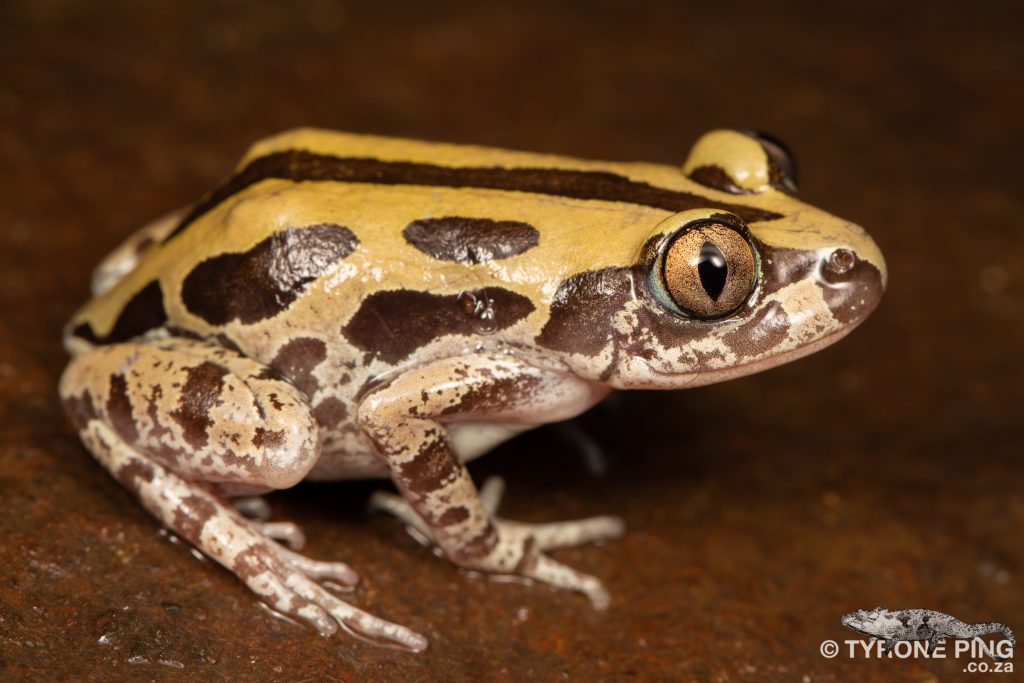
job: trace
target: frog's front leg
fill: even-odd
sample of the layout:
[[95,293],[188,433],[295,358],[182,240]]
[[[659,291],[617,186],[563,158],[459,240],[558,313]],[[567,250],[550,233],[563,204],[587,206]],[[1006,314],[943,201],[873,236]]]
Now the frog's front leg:
[[[620,519],[608,517],[548,524],[522,524],[493,517],[480,498],[467,471],[453,448],[448,429],[452,423],[466,421],[535,425],[570,418],[602,399],[609,390],[564,373],[539,369],[505,356],[467,356],[440,361],[409,371],[368,395],[360,404],[358,416],[361,426],[377,445],[395,483],[412,510],[386,501],[383,506],[425,531],[452,561],[464,567],[487,572],[522,575],[561,588],[584,592],[599,609],[608,605],[608,593],[597,579],[580,573],[544,555],[545,550],[616,537],[624,530]],[[414,511],[419,523],[405,513]]]
[[327,579],[346,585],[356,584],[358,576],[344,563],[313,561],[277,544],[267,533],[288,531],[244,518],[221,492],[234,487],[265,490],[290,487],[302,479],[319,456],[318,428],[303,393],[261,364],[232,351],[189,340],[168,339],[146,343],[128,343],[94,348],[72,360],[62,377],[60,391],[67,410],[87,447],[160,521],[239,577],[256,593],[278,611],[307,620],[323,633],[333,633],[338,626],[368,636],[388,640],[417,651],[427,646],[424,638],[408,629],[373,616],[336,598],[316,581]]

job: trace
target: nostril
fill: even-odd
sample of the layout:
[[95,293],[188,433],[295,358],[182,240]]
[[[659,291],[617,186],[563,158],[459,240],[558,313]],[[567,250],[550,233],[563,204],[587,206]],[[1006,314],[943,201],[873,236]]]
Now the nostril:
[[828,263],[831,270],[837,274],[844,274],[852,269],[856,263],[857,258],[853,251],[844,248],[840,248],[833,251],[829,257]]

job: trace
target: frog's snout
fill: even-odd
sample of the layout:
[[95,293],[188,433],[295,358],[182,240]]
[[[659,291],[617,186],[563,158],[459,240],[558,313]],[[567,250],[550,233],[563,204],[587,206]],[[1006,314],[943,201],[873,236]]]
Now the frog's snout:
[[866,248],[839,247],[820,251],[816,279],[823,292],[824,298],[833,316],[844,325],[854,325],[866,318],[877,306],[885,289],[887,276],[885,264],[880,252],[873,242],[867,241]]

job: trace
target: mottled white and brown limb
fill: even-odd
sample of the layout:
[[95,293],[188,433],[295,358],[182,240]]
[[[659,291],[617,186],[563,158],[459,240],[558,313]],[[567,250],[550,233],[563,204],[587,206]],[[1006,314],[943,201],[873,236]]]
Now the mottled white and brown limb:
[[61,395],[84,443],[99,461],[127,487],[159,521],[238,576],[273,609],[311,622],[322,634],[334,633],[339,626],[360,636],[418,651],[426,647],[426,639],[409,629],[378,618],[344,602],[316,582],[329,579],[343,586],[355,585],[359,577],[345,563],[312,561],[276,543],[266,532],[298,542],[295,525],[271,526],[244,518],[219,491],[222,484],[267,489],[287,487],[301,480],[317,458],[319,447],[317,426],[300,391],[267,371],[262,365],[231,351],[188,340],[166,340],[151,344],[122,344],[96,348],[73,360],[61,380]]
[[396,515],[434,541],[450,559],[463,567],[493,573],[522,575],[557,587],[585,593],[598,609],[608,605],[608,593],[596,578],[582,574],[548,557],[543,551],[621,536],[624,528],[621,520],[609,517],[545,524],[523,524],[494,517],[494,511],[500,498],[500,486],[494,485],[480,496],[452,445],[447,426],[465,420],[535,424],[565,419],[584,411],[605,395],[606,389],[562,373],[540,369],[505,356],[474,356],[446,360],[411,370],[368,395],[360,405],[358,419],[384,459],[401,496],[377,495],[373,504]]

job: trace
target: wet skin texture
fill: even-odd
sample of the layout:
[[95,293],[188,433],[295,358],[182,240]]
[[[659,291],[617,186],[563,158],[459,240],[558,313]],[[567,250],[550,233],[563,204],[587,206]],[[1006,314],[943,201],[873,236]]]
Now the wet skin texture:
[[[434,40],[473,16],[421,17],[437,34],[356,9],[327,36],[268,51],[308,29],[305,13],[238,16],[237,8],[204,5],[202,14],[92,15],[68,6],[7,21],[10,84],[21,99],[4,101],[19,133],[2,152],[19,171],[5,191],[5,352],[4,551],[4,661],[8,671],[118,672],[160,678],[177,662],[199,676],[243,676],[255,666],[269,677],[471,677],[632,676],[788,680],[795,671],[823,679],[900,680],[959,677],[947,662],[824,661],[812,647],[824,636],[843,637],[838,615],[877,602],[933,606],[969,621],[1003,620],[1023,611],[1011,578],[1019,561],[1014,457],[1021,378],[1012,357],[1019,264],[1007,151],[1016,148],[1008,95],[984,85],[1014,62],[999,53],[1001,26],[973,18],[922,12],[888,34],[858,16],[822,14],[802,25],[750,6],[719,17],[684,16],[670,6],[613,18],[598,7],[588,21],[560,24],[559,10],[522,7],[497,26],[421,61]],[[378,484],[305,485],[271,498],[277,518],[301,520],[319,558],[345,558],[364,575],[357,603],[428,633],[433,647],[414,662],[267,618],[239,581],[156,537],[156,525],[62,428],[51,390],[65,356],[48,342],[84,294],[89,268],[136,224],[213,186],[249,140],[306,121],[332,126],[564,151],[588,157],[641,157],[677,163],[687,142],[716,121],[779,131],[801,154],[804,198],[871,227],[889,258],[894,280],[882,307],[852,339],[830,351],[763,375],[694,392],[625,393],[619,438],[626,440],[610,481],[592,483],[557,432],[531,433],[470,467],[478,478],[497,470],[512,479],[505,515],[541,521],[614,510],[626,515],[631,533],[613,547],[562,552],[557,557],[606,580],[615,598],[610,613],[593,613],[571,595],[467,581],[410,542],[391,520],[364,515],[365,498]],[[383,47],[391,52],[376,72],[383,80],[417,64],[430,88],[368,92],[360,57]],[[198,26],[268,26],[222,44],[189,42]],[[515,91],[456,87],[458,82],[491,83],[513,64],[534,79],[503,79]],[[728,35],[734,49],[702,59],[708,35]],[[742,98],[695,101],[693,93],[718,93],[724,81],[744,92]],[[578,52],[611,58],[615,67],[593,70],[572,56]],[[187,118],[166,107],[169,91],[193,103]],[[89,36],[112,21],[129,29],[91,44]],[[953,36],[970,48],[955,57],[936,48]],[[541,117],[524,93],[551,95]],[[543,69],[530,67],[526,47],[548,55]],[[609,110],[608,85],[632,97]],[[250,117],[227,106],[233,97],[252,105]],[[813,69],[794,44],[815,50]],[[56,84],[82,82],[71,94]]]
[[[535,526],[497,517],[495,495],[478,493],[464,464],[519,431],[581,414],[616,388],[684,388],[733,378],[804,356],[846,335],[876,307],[887,277],[879,249],[861,228],[794,200],[795,179],[780,175],[780,148],[757,134],[718,130],[700,138],[682,168],[606,162],[305,129],[288,132],[255,144],[234,175],[177,220],[163,219],[143,228],[98,267],[92,300],[66,325],[65,343],[73,356],[59,388],[82,439],[102,464],[127,485],[161,521],[239,577],[273,607],[332,635],[338,628],[419,653],[429,641],[410,629],[383,621],[328,594],[316,580],[341,577],[350,585],[357,575],[342,563],[316,563],[281,547],[279,540],[298,548],[299,529],[242,518],[227,499],[233,494],[288,487],[302,480],[389,476],[402,495],[379,494],[372,504],[400,516],[464,569],[518,576],[585,594],[597,609],[607,608],[611,596],[599,580],[554,560],[545,551],[621,536],[623,522],[610,516]],[[725,191],[703,185],[687,173],[712,163],[735,180]],[[96,344],[142,324],[155,324],[123,343]],[[80,405],[95,395],[102,409],[83,421]]]

